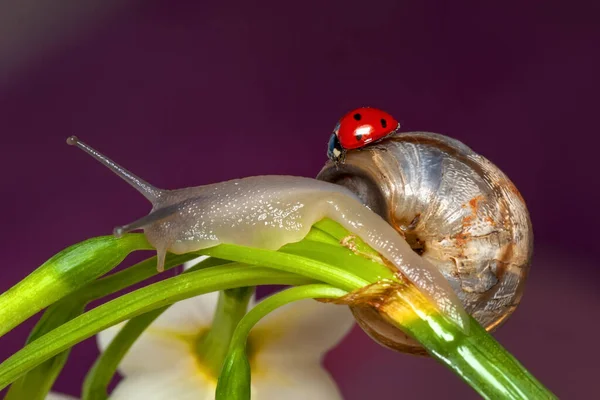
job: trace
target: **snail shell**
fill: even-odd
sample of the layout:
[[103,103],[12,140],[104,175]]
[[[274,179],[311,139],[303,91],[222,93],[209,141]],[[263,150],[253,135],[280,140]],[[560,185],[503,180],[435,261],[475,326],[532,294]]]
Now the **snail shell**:
[[[514,185],[495,165],[460,142],[439,134],[424,132],[397,133],[373,145],[348,153],[343,164],[327,163],[316,178],[345,186],[357,195],[365,205],[388,221],[407,241],[416,252],[436,266],[448,281],[469,314],[489,331],[493,330],[510,316],[520,301],[532,254],[532,230],[528,212],[523,199]],[[425,354],[419,344],[383,320],[375,309],[366,306],[352,308],[359,325],[376,340],[383,345],[399,351]]]

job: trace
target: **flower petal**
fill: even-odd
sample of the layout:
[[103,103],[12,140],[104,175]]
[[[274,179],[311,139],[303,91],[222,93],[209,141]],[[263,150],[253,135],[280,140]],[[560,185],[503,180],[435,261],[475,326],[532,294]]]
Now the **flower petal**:
[[262,370],[252,375],[253,394],[252,399],[265,400],[303,400],[307,399],[316,400],[332,400],[343,399],[336,384],[326,370],[318,364],[311,362],[304,363],[290,362],[283,362],[285,363],[271,364],[267,370]]
[[[188,363],[195,360],[192,352],[193,338],[183,336],[179,338],[172,334],[162,334],[156,331],[147,330],[140,336],[127,353],[119,365],[119,372],[125,376],[136,375],[142,373],[149,373],[165,371],[180,364]],[[98,334],[98,340],[101,350],[105,349],[120,328],[113,327]]]
[[181,365],[177,367],[173,367],[169,365],[163,365],[163,369],[161,372],[138,374],[126,378],[122,380],[111,394],[109,400],[170,400],[174,399],[183,400],[191,399],[198,400],[205,400],[214,399],[216,385],[215,381],[206,377],[202,372],[190,365]]
[[[155,372],[165,370],[181,362],[186,362],[194,358],[192,349],[198,336],[210,326],[218,297],[218,293],[211,293],[181,301],[173,305],[152,323],[148,329],[141,335],[123,359],[119,367],[119,371],[126,376],[142,372]],[[103,352],[125,323],[117,325],[99,333],[97,337],[99,348]]]
[[190,268],[199,262],[204,260],[205,259],[209,258],[209,256],[201,256],[199,257],[194,259],[186,262],[183,265],[183,269],[184,271]]
[[[218,293],[214,292],[181,301],[174,304],[151,324],[147,331],[153,331],[158,333],[162,336],[179,336],[196,335],[201,331],[208,328],[211,325],[218,298]],[[101,350],[103,351],[125,323],[125,321],[98,334],[98,343]]]
[[181,333],[195,334],[200,329],[205,329],[211,326],[218,299],[218,292],[213,292],[180,301],[174,304],[165,312],[161,316],[157,318],[151,326],[154,329],[169,330]]
[[350,331],[354,323],[354,319],[348,307],[325,303],[321,303],[311,299],[306,299],[281,307],[260,321],[250,334],[249,339],[251,348],[256,355],[254,360],[259,364],[269,365],[279,358],[289,359],[320,360],[322,355],[339,343]]
[[70,396],[54,392],[49,392],[45,399],[46,400],[76,400],[75,398]]

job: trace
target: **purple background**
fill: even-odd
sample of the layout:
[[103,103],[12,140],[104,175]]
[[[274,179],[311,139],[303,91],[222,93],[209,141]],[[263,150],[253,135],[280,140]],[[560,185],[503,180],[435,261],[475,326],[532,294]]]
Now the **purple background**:
[[[150,208],[142,197],[82,153],[66,146],[64,139],[73,133],[159,187],[176,188],[259,174],[286,174],[315,176],[324,163],[327,139],[339,116],[356,106],[375,105],[397,116],[405,130],[427,130],[454,136],[494,162],[512,178],[530,207],[536,239],[534,264],[522,306],[496,336],[531,372],[562,398],[588,398],[597,396],[599,311],[598,272],[595,250],[599,220],[597,180],[598,103],[600,65],[598,7],[594,2],[519,2],[498,8],[487,3],[457,6],[445,1],[392,1],[298,2],[272,2],[183,2],[149,1],[120,10],[95,28],[56,45],[12,75],[0,89],[0,157],[2,224],[0,290],[6,290],[59,250],[86,238],[110,233],[113,227],[144,215]],[[478,398],[472,391],[448,371],[431,360],[400,355],[378,347],[357,328],[326,360],[346,399],[381,398]],[[56,387],[74,395],[96,353],[93,341],[77,346]],[[0,359],[6,358],[21,346],[34,321],[30,321],[0,340]]]

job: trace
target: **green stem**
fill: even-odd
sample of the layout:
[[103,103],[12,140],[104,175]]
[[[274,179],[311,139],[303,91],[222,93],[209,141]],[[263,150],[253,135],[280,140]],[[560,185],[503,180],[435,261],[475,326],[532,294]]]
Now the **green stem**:
[[0,337],[39,311],[108,272],[117,265],[131,252],[137,250],[148,250],[152,249],[143,235],[135,234],[129,234],[120,239],[109,236],[93,238],[69,247],[53,257],[13,287],[0,295]]
[[246,313],[250,298],[254,290],[246,287],[227,290],[220,292],[217,306],[210,330],[198,340],[197,347],[197,352],[200,360],[208,367],[215,377],[219,375],[229,347],[230,342],[237,325]]
[[[67,321],[81,314],[87,303],[118,291],[157,274],[155,256],[132,267],[90,283],[73,291],[47,311],[34,329],[29,342]],[[130,234],[120,241],[112,237],[103,237],[94,239],[72,246],[51,259],[45,266],[52,265],[64,274],[83,277],[100,275],[114,266],[105,266],[116,257],[111,255],[115,242],[119,244],[116,249],[148,245],[142,234]],[[43,399],[47,391],[58,375],[68,356],[68,351],[44,363],[18,380],[8,393],[15,398],[22,398],[25,390],[29,399]],[[231,249],[220,253],[227,256],[232,248],[238,252],[248,252],[256,265],[268,264],[274,252],[267,251],[257,255],[252,248],[231,245]],[[335,282],[350,282],[357,286],[363,282],[335,267],[332,275]],[[198,256],[200,254],[173,255],[169,253],[166,263],[167,269]],[[336,239],[321,231],[314,229],[306,239],[336,243]],[[311,270],[320,269],[321,276],[333,267],[313,262]],[[294,260],[307,260],[301,256],[280,264],[281,269],[289,269]],[[215,258],[210,258],[203,262],[204,267],[221,263]],[[32,287],[31,293],[45,293],[39,289],[40,285],[37,281],[37,287]],[[87,275],[81,271],[91,269],[97,272]],[[77,305],[79,312],[71,313],[73,305]],[[59,275],[56,280],[60,281],[63,277]],[[125,255],[117,254],[121,259]],[[95,257],[91,262],[88,257]],[[75,258],[73,249],[77,250]],[[218,250],[219,246],[210,250]],[[105,249],[105,254],[99,251]],[[311,268],[306,268],[310,274]],[[74,263],[74,258],[79,262]]]
[[343,266],[344,270],[370,283],[386,280],[399,282],[397,278],[391,270],[383,264],[376,262],[371,259],[359,256],[348,249],[340,246],[321,242],[308,242],[302,241],[295,243],[289,244],[278,250],[282,253],[292,254],[306,258],[307,257],[329,265]]
[[[88,302],[100,299],[108,295],[113,294],[150,278],[161,274],[156,270],[157,258],[158,257],[154,256],[125,269],[101,278],[94,281],[74,292],[69,297],[69,299],[62,299],[65,301],[73,299]],[[188,261],[198,257],[198,255],[191,253],[180,255],[168,253],[165,262],[165,272]]]
[[0,390],[12,382],[24,373],[57,354],[111,326],[128,319],[187,298],[210,292],[237,287],[263,285],[267,284],[294,285],[306,283],[308,279],[300,276],[267,268],[246,266],[233,263],[201,270],[167,279],[119,297],[73,319],[27,345],[0,365]]
[[379,253],[373,249],[359,237],[353,234],[336,221],[326,218],[314,224],[314,228],[325,232],[336,239],[339,243],[350,238],[356,253],[370,259],[375,260],[383,264],[383,262]]
[[[28,338],[28,344],[59,326],[83,313],[88,302],[116,292],[141,281],[158,273],[156,269],[156,257],[152,257],[129,268],[101,279],[94,281],[51,305],[41,317]],[[46,361],[22,376],[12,384],[4,400],[18,400],[22,399],[35,400],[44,400],[67,360],[69,354],[68,350]],[[176,255],[168,254],[165,264],[165,269],[169,269],[196,257],[194,254]],[[203,268],[216,265],[216,261],[224,262],[223,260],[213,259],[206,259],[202,264]],[[85,262],[82,267],[86,267]]]
[[334,245],[339,246],[340,242],[336,238],[332,236],[328,233],[320,229],[313,227],[306,236],[303,240],[304,241],[318,242],[331,244]]
[[153,321],[161,315],[169,306],[166,306],[138,316],[126,323],[113,339],[109,345],[97,360],[89,371],[84,381],[82,392],[82,400],[105,400],[108,398],[107,389],[121,361],[126,354],[137,339]]
[[[82,400],[104,400],[108,398],[108,387],[119,365],[123,358],[138,338],[154,320],[167,310],[171,306],[166,306],[133,318],[127,322],[124,326],[111,341],[104,351],[100,355],[86,376],[84,382],[82,390]],[[206,268],[227,264],[230,261],[213,258],[208,258],[196,264],[191,268],[183,272],[184,274]],[[173,263],[173,257],[167,257],[167,262],[164,267],[171,267],[170,262]],[[156,271],[155,266],[152,270]],[[39,367],[32,371],[36,371]],[[16,400],[20,397],[15,397]]]
[[537,380],[483,328],[471,317],[469,333],[465,333],[443,315],[413,286],[409,285],[395,292],[380,311],[391,322],[420,342],[430,355],[452,370],[482,396],[487,399],[556,399],[556,397]]
[[369,284],[370,282],[353,274],[342,268],[338,267],[319,261],[292,254],[287,254],[275,251],[228,244],[223,244],[201,251],[198,253],[210,256],[253,265],[264,265],[276,269],[302,275],[327,283],[344,290],[351,291],[360,288]]
[[247,313],[238,324],[231,340],[230,349],[238,346],[245,347],[248,335],[253,327],[264,317],[278,308],[298,300],[320,298],[324,299],[339,298],[349,294],[345,291],[325,284],[310,284],[296,287],[281,291],[266,298],[260,302]]
[[[70,352],[70,348],[43,363],[36,368],[21,376],[17,381],[12,384],[5,397],[4,400],[44,400],[54,383],[60,372],[66,363]],[[44,329],[52,324],[58,326],[82,313],[84,309],[84,304],[78,303],[64,303],[60,302],[52,305],[45,312],[28,339],[27,343],[29,343],[45,333]]]
[[[530,374],[527,370],[471,317],[470,331],[466,334],[444,316],[412,285],[398,285],[393,295],[397,298],[387,299],[388,304],[381,311],[391,322],[419,341],[432,356],[452,370],[484,397],[492,399],[552,399],[556,397]],[[319,229],[341,241],[351,233],[334,221],[326,219],[314,225],[313,229]],[[353,244],[358,253],[376,259],[378,254],[359,238],[356,238]]]
[[250,393],[251,371],[246,352],[246,345],[248,336],[252,328],[264,317],[278,308],[295,301],[310,298],[337,298],[347,295],[346,291],[325,284],[312,284],[291,288],[270,296],[259,303],[246,314],[238,324],[233,335],[218,382],[216,392],[216,400],[250,400]]
[[[381,265],[376,253],[357,238],[351,239],[351,252],[335,245],[352,235],[338,224],[327,220],[318,223],[305,242],[289,244],[278,252],[232,245],[221,245],[187,256],[192,258],[202,254],[249,264],[232,263],[174,277],[125,295],[77,317],[46,334],[41,334],[61,318],[69,319],[73,315],[61,316],[57,308],[50,307],[32,336],[33,340],[27,346],[0,365],[0,389],[26,372],[63,351],[47,374],[51,379],[43,381],[40,386],[46,389],[66,358],[66,349],[106,328],[122,321],[166,306],[180,300],[208,292],[236,287],[264,284],[304,284],[311,279],[324,282],[344,291],[350,292],[383,279],[388,283],[395,280],[395,275]],[[393,294],[398,299],[386,300],[380,310],[390,321],[421,342],[430,354],[455,372],[485,398],[555,398],[487,333],[473,320],[470,333],[465,334],[443,316],[411,285],[399,285]],[[41,268],[47,275],[39,274],[34,278],[29,277],[15,287],[21,294],[7,292],[0,297],[0,314],[9,317],[19,310],[21,300],[38,310],[69,292],[68,299],[89,300],[128,286],[155,273],[147,266],[121,272],[88,284],[89,280],[113,268],[107,260],[114,248],[94,246],[72,258],[64,256],[71,249],[76,249],[77,245],[56,256]],[[109,361],[117,362],[107,369],[114,369],[128,344],[143,331],[144,319],[140,317],[138,326],[126,331],[120,344],[126,344],[109,355]],[[144,246],[143,235],[130,235],[132,242],[139,240],[137,245]],[[50,284],[43,280],[44,276],[51,278]],[[36,380],[31,379],[28,385],[35,386]],[[83,271],[91,265],[94,271]],[[237,351],[236,357],[246,356]],[[95,261],[89,262],[90,253]],[[282,271],[259,266],[265,265]],[[118,257],[124,253],[117,249]],[[73,308],[75,315],[81,311]],[[37,374],[39,379],[44,379],[42,374]],[[37,286],[43,290],[36,292]],[[65,266],[65,270],[56,267]]]

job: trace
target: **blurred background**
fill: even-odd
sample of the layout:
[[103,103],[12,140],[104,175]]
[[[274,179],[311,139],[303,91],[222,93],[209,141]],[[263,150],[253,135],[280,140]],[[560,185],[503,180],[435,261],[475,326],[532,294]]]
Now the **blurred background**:
[[[597,2],[517,2],[497,6],[489,1],[458,4],[444,1],[340,1],[292,3],[277,1],[194,2],[93,0],[0,1],[0,172],[3,186],[0,248],[4,265],[0,273],[0,290],[6,290],[61,249],[92,236],[110,234],[113,227],[145,215],[150,207],[140,195],[88,157],[65,144],[65,138],[73,133],[152,183],[162,188],[178,188],[261,174],[315,176],[325,162],[327,140],[339,116],[353,108],[369,104],[386,110],[400,120],[404,130],[427,130],[455,137],[495,163],[514,181],[529,205],[535,233],[535,258],[521,307],[495,337],[560,398],[592,398],[597,396],[599,310],[597,244],[600,219],[597,162],[600,53],[600,10]],[[476,394],[450,372],[432,360],[393,353],[373,342],[358,327],[325,361],[346,399],[383,398],[477,398]],[[77,395],[84,375],[97,354],[94,340],[77,346],[55,389]],[[1,339],[0,360],[20,349],[35,321],[30,321]]]

